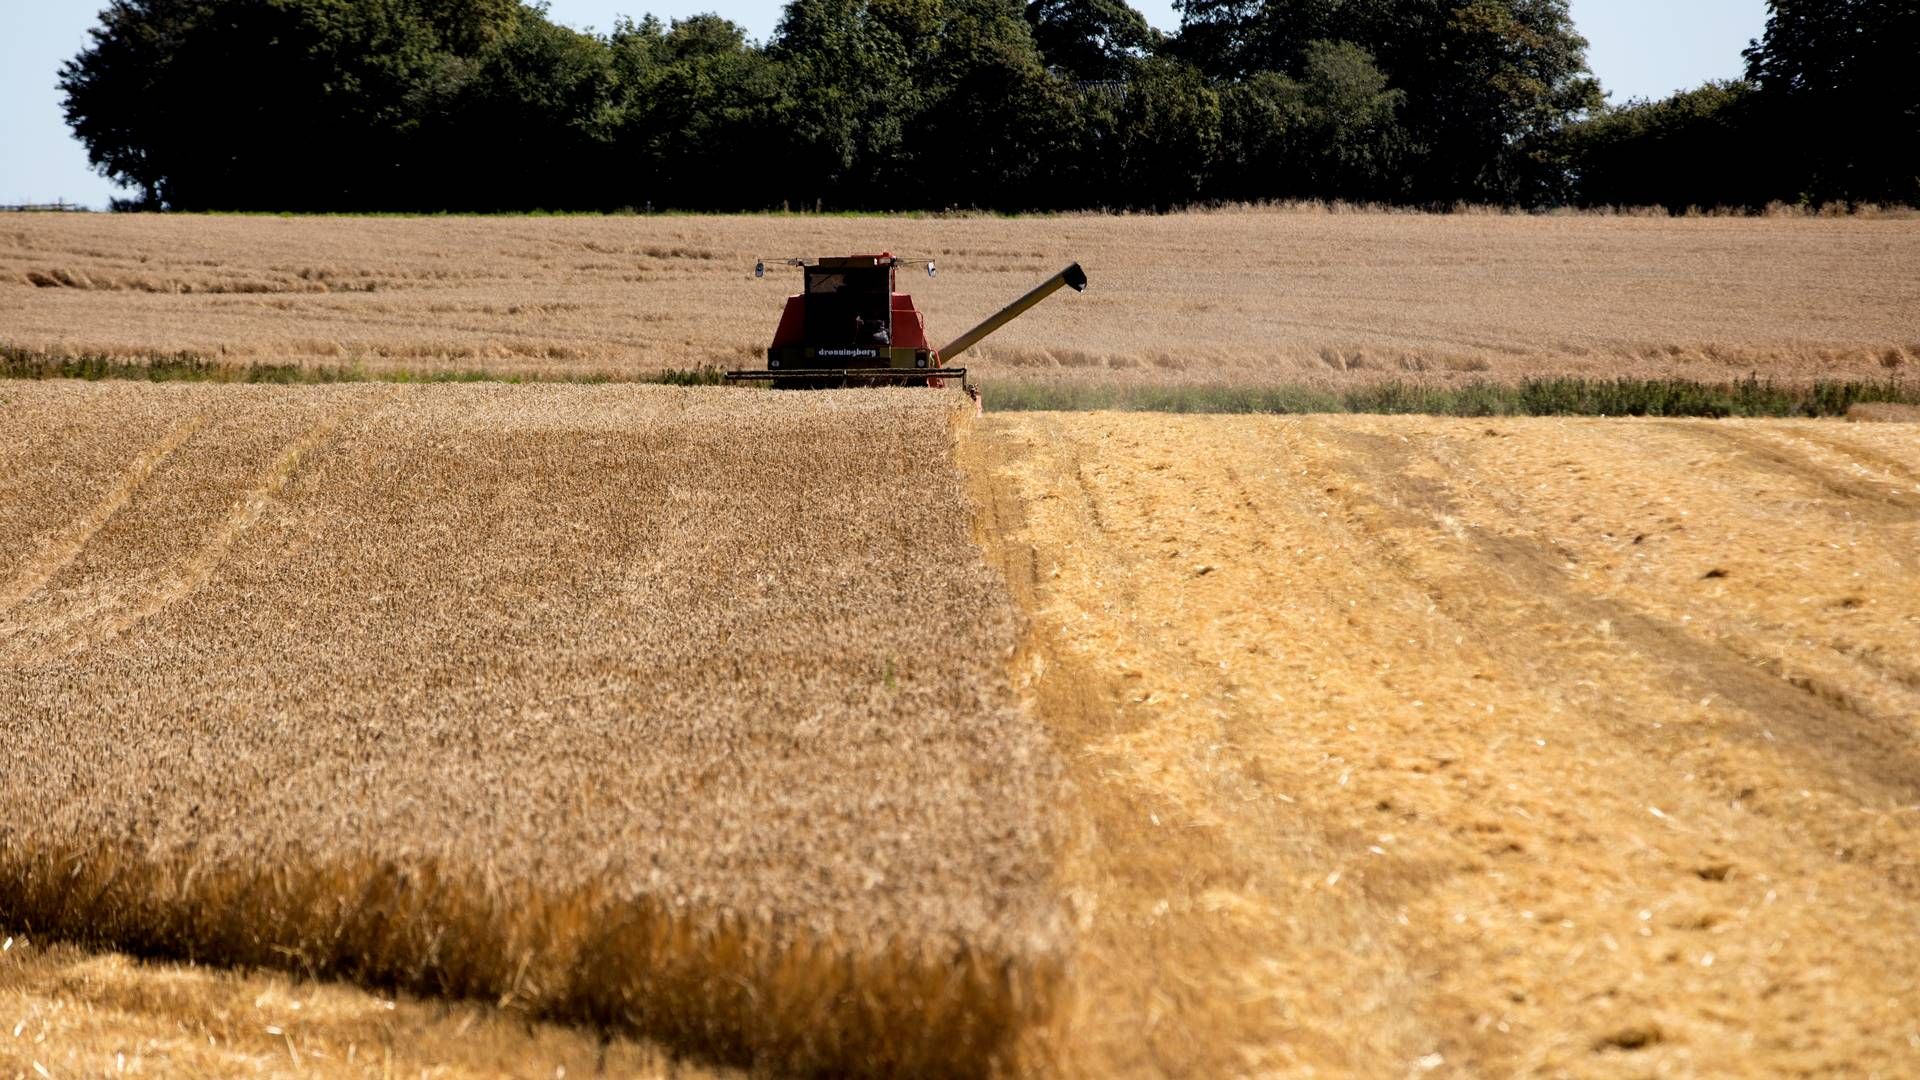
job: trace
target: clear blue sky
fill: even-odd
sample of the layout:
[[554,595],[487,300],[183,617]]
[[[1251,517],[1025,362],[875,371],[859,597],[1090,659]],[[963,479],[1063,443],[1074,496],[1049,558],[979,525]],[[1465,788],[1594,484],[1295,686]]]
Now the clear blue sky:
[[[111,183],[90,172],[82,146],[71,138],[62,118],[55,82],[59,63],[84,47],[102,0],[0,0],[0,203],[53,201],[56,197],[101,207],[116,193]],[[1616,102],[1632,97],[1657,98],[1708,79],[1734,77],[1742,72],[1741,50],[1765,28],[1765,0],[1571,0],[1575,20],[1591,44],[1590,63]],[[780,16],[781,0],[552,0],[550,17],[569,25],[607,30],[617,15],[653,13],[667,19],[714,10],[747,27],[752,37],[767,38]],[[1173,30],[1178,21],[1169,0],[1136,0],[1137,6],[1156,27]]]

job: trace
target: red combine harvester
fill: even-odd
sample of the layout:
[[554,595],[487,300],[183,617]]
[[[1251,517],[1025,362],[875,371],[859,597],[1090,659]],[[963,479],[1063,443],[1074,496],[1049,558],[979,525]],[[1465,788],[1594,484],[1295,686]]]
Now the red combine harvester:
[[[1083,292],[1089,279],[1075,262],[939,350],[931,347],[924,318],[910,295],[897,291],[897,270],[900,265],[924,264],[930,278],[937,272],[933,260],[907,260],[886,254],[786,260],[786,264],[804,268],[804,292],[789,297],[767,357],[767,369],[727,372],[727,382],[767,382],[775,387],[815,389],[871,385],[942,386],[946,378],[957,378],[970,395],[975,394],[965,368],[949,366],[964,352],[1065,285]],[[756,264],[755,277],[765,277],[765,261]]]

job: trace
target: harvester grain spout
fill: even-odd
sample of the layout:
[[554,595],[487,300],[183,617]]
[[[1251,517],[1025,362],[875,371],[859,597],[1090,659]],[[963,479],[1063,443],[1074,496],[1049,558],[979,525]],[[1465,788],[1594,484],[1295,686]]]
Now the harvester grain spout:
[[[767,357],[766,370],[726,372],[728,383],[763,382],[777,387],[802,388],[890,385],[938,387],[951,377],[978,400],[965,369],[946,364],[1065,285],[1083,292],[1089,279],[1075,262],[940,350],[930,347],[925,318],[909,295],[898,291],[897,268],[904,264],[923,264],[932,278],[933,260],[911,260],[883,254],[783,261],[803,270],[803,291],[789,297]],[[764,277],[768,268],[764,259],[755,265],[755,277]]]
[[1064,286],[1070,286],[1076,291],[1084,291],[1088,283],[1087,275],[1076,261],[939,350],[936,355],[940,363],[948,363]]

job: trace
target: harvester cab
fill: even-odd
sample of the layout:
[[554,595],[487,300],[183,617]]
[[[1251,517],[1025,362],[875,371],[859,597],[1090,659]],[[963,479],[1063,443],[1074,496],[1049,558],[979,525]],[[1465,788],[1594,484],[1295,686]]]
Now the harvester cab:
[[[902,265],[924,265],[929,278],[936,274],[934,260],[907,260],[884,254],[781,261],[803,269],[803,291],[789,297],[768,353],[766,370],[727,371],[727,382],[766,382],[778,388],[822,388],[877,385],[940,386],[951,377],[974,396],[965,368],[951,365],[964,352],[1065,285],[1082,292],[1089,281],[1078,264],[1072,264],[946,346],[932,348],[924,318],[910,295],[898,291],[897,272]],[[756,264],[755,277],[765,277],[767,265],[764,259]]]

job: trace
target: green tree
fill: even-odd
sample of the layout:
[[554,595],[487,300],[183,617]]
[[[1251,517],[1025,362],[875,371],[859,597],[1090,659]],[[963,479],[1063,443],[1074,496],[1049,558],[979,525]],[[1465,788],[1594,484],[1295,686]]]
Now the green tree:
[[1565,147],[1581,204],[1592,206],[1662,206],[1675,213],[1692,207],[1755,207],[1773,198],[1772,150],[1755,141],[1754,88],[1745,82],[1713,82],[1657,102],[1635,100],[1606,109],[1566,132]]
[[750,46],[741,27],[714,15],[701,15],[664,27],[656,18],[618,23],[609,41],[620,95],[614,140],[610,201],[618,205],[652,205],[708,209],[762,209],[776,200],[766,178],[779,165],[775,119],[784,89],[780,71],[762,50]]
[[1210,177],[1219,147],[1222,116],[1220,97],[1196,68],[1179,61],[1155,58],[1136,64],[1117,112],[1112,177],[1108,187],[1119,205],[1166,210],[1190,203],[1201,195]]
[[117,0],[103,14],[90,48],[62,67],[67,120],[106,176],[141,189],[148,203],[194,208],[327,207],[362,203],[391,169],[392,140],[407,82],[431,63],[431,29],[396,5],[243,0],[222,3],[179,0]]
[[928,5],[909,0],[794,0],[787,7],[768,50],[782,68],[787,83],[776,118],[788,141],[783,163],[769,178],[782,195],[804,207],[818,204],[847,207],[872,206],[902,175],[908,131],[921,106],[923,87],[914,77],[912,42],[927,37],[932,20]]
[[1408,96],[1407,125],[1427,149],[1416,182],[1429,200],[1465,200],[1529,204],[1560,197],[1563,176],[1550,151],[1558,132],[1604,102],[1600,87],[1587,71],[1584,39],[1574,30],[1566,0],[1475,0],[1440,17],[1437,11],[1438,48],[1414,51],[1402,46],[1389,63]]
[[1221,90],[1222,137],[1213,180],[1213,191],[1225,199],[1251,201],[1290,197],[1312,197],[1315,193],[1299,169],[1299,146],[1306,124],[1306,98],[1298,81],[1269,70],[1230,84]]
[[1551,198],[1560,184],[1560,166],[1547,152],[1558,132],[1602,102],[1598,86],[1586,70],[1585,41],[1575,32],[1566,0],[1178,0],[1184,22],[1173,51],[1198,63],[1217,80],[1239,81],[1266,70],[1300,81],[1317,42],[1345,41],[1365,51],[1390,88],[1404,95],[1396,110],[1401,139],[1395,156],[1406,176],[1406,197],[1422,201],[1536,202]]
[[1920,5],[1911,0],[1769,0],[1770,14],[1764,37],[1746,52],[1749,79],[1758,86],[1757,110],[1767,128],[1763,136],[1786,150],[1790,168],[1778,182],[1783,197],[1820,201],[1837,200],[1920,203],[1920,85],[1911,68],[1920,53]]
[[143,204],[188,209],[357,209],[408,205],[422,158],[409,149],[420,118],[420,89],[444,77],[452,47],[487,48],[538,15],[518,5],[479,0],[443,5],[417,0],[114,0],[92,32],[89,47],[61,68],[67,120],[103,174],[140,190]]
[[1349,42],[1320,41],[1310,44],[1302,64],[1303,117],[1300,171],[1306,190],[1338,193],[1357,200],[1391,199],[1404,194],[1400,166],[1406,144],[1397,117],[1406,95],[1392,88],[1367,51]]
[[1132,63],[1153,53],[1162,43],[1162,35],[1148,24],[1143,15],[1122,0],[1029,0],[1025,7],[1025,18],[1031,27],[1033,38],[1046,64],[1069,79],[1087,81],[1124,79]]
[[[1459,199],[1536,203],[1560,198],[1579,154],[1592,175],[1621,175],[1634,128],[1626,119],[1567,134],[1600,100],[1563,0],[1183,0],[1180,38],[1164,43],[1124,0],[792,0],[765,49],[721,17],[620,22],[606,38],[567,30],[518,0],[112,0],[89,47],[62,69],[69,121],[101,171],[138,189],[149,206],[244,209],[496,209],[641,205],[736,208],[791,204],[843,207],[1175,207],[1198,199],[1291,196],[1448,202]],[[1768,44],[1754,51],[1763,94],[1829,140],[1809,187],[1887,191],[1912,178],[1910,139],[1886,150],[1843,143],[1812,122],[1841,103],[1911,134],[1911,89],[1875,79],[1892,66],[1857,40],[1841,58],[1847,97],[1817,81],[1839,24],[1801,4],[1782,0]],[[1900,31],[1891,0],[1849,0],[1842,5],[1874,33]]]
[[62,65],[59,85],[64,95],[63,114],[76,137],[87,147],[91,166],[112,181],[140,191],[133,204],[158,210],[169,202],[177,153],[168,145],[180,125],[170,119],[178,94],[171,62],[182,41],[206,20],[213,0],[113,0],[89,35],[92,43],[80,54]]
[[611,198],[604,169],[617,116],[614,110],[615,77],[610,52],[595,38],[538,18],[525,18],[472,58],[455,58],[450,65],[459,75],[446,81],[414,145],[426,155],[421,172],[431,176],[439,207],[484,210],[605,206]]
[[1215,189],[1222,197],[1248,200],[1282,197],[1391,201],[1405,195],[1401,162],[1406,143],[1396,115],[1405,95],[1392,88],[1366,51],[1348,42],[1310,42],[1301,64],[1302,76],[1298,81],[1273,72],[1261,72],[1222,91],[1223,141]]
[[1237,81],[1265,71],[1297,75],[1311,47],[1317,42],[1347,40],[1373,52],[1402,32],[1397,20],[1407,0],[1174,0],[1174,7],[1182,13],[1182,26],[1171,50],[1219,80]]
[[922,109],[909,131],[910,174],[903,190],[919,195],[918,204],[947,207],[968,206],[1023,209],[1058,205],[1063,195],[1058,180],[1075,143],[1076,121],[1072,91],[1066,83],[1046,70],[1030,29],[1015,0],[941,0],[933,9],[937,22],[917,74],[925,83]]

